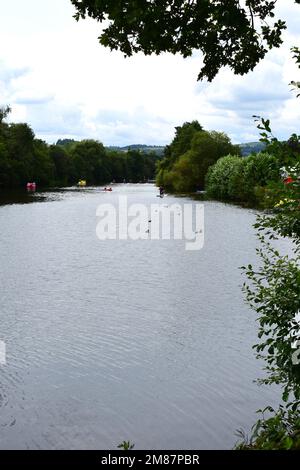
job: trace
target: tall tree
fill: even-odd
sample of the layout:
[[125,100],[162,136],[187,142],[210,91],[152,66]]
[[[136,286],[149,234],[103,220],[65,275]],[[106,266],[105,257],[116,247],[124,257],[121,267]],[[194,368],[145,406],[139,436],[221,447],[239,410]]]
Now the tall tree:
[[85,140],[76,144],[71,150],[71,156],[75,171],[76,177],[78,179],[84,178],[91,184],[96,184],[111,181],[111,174],[109,166],[109,160],[104,147],[102,143],[92,140]]
[[204,188],[205,177],[209,167],[215,163],[221,157],[231,153],[233,155],[240,155],[240,149],[232,144],[229,137],[224,133],[214,131],[210,132],[204,131],[196,120],[191,123],[186,123],[182,126],[176,128],[176,134],[171,144],[166,149],[165,156],[158,166],[157,184],[165,186],[169,190],[177,192],[188,192]]
[[51,145],[49,148],[49,154],[54,164],[55,181],[60,185],[67,185],[73,179],[71,178],[72,172],[71,161],[70,157],[65,148],[59,145]]
[[[129,0],[108,1],[100,0],[70,0],[76,9],[75,19],[79,20],[88,16],[100,22],[105,22],[105,26],[99,39],[101,44],[113,50],[119,50],[128,56],[140,51],[147,55],[153,53],[158,54],[162,52],[180,53],[184,57],[191,56],[194,50],[201,50],[204,55],[204,64],[197,79],[206,78],[210,81],[214,78],[221,67],[228,66],[237,74],[243,74],[253,69],[258,62],[263,59],[269,49],[277,47],[282,43],[281,35],[286,23],[280,20],[274,21],[274,11],[277,0],[223,0]],[[300,0],[294,0],[296,4],[300,4]]]
[[191,122],[185,122],[183,125],[175,127],[175,135],[170,145],[166,146],[164,153],[164,157],[159,166],[160,169],[168,169],[173,166],[173,165],[178,158],[189,150],[190,150],[193,137],[198,132],[203,131],[203,127],[201,125],[198,121],[195,120]]

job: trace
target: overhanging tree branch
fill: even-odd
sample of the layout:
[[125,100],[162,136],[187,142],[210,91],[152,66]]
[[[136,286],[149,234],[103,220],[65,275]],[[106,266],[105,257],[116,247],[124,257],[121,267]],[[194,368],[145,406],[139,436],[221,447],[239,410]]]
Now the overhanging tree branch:
[[[245,74],[254,68],[260,60],[264,58],[269,49],[280,46],[282,42],[281,35],[286,26],[282,20],[274,21],[274,12],[277,0],[247,0],[243,2],[236,0],[188,0],[184,1],[174,0],[137,0],[112,2],[103,0],[70,0],[76,9],[75,17],[77,21],[82,18],[90,17],[100,22],[108,21],[99,38],[101,44],[113,50],[120,50],[126,57],[138,52],[142,52],[146,55],[167,52],[188,57],[196,50],[202,51],[204,58],[204,63],[198,78],[212,80],[223,66],[228,66],[237,74]],[[300,0],[294,2],[299,4]]]

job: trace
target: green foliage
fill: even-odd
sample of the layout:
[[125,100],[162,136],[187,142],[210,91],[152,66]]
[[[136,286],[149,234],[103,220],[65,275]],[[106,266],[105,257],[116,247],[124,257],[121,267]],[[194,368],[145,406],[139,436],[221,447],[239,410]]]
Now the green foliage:
[[128,450],[132,450],[134,448],[134,444],[129,441],[123,441],[119,446],[118,444],[118,448],[126,451]]
[[[253,346],[258,358],[265,360],[267,376],[258,383],[281,385],[283,404],[276,413],[271,407],[266,408],[274,414],[270,418],[259,420],[254,427],[250,441],[244,438],[237,448],[242,449],[300,449],[300,299],[300,137],[294,134],[287,142],[280,142],[271,132],[270,121],[256,116],[261,135],[261,141],[267,145],[268,151],[272,152],[285,174],[291,177],[283,183],[281,182],[269,184],[269,198],[276,210],[270,215],[259,215],[255,225],[260,243],[257,253],[259,258],[258,266],[249,265],[243,268],[248,278],[248,283],[243,285],[247,300],[258,316],[257,321],[259,325],[258,343]],[[276,247],[277,237],[289,237],[292,245],[289,254],[280,254]],[[300,52],[296,49],[297,62],[300,67]]]
[[[282,399],[285,404],[280,406],[279,411],[270,410],[274,414],[268,419],[259,420],[254,427],[252,436],[250,441],[245,440],[237,447],[241,449],[300,449],[300,345],[300,322],[298,316],[300,312],[300,218],[300,152],[299,137],[294,135],[286,142],[280,142],[272,133],[269,120],[258,119],[258,127],[261,131],[261,140],[265,142],[288,173],[294,178],[289,184],[276,183],[269,187],[270,198],[278,207],[274,215],[260,215],[255,226],[258,232],[260,247],[257,251],[260,260],[259,267],[244,267],[249,283],[243,285],[247,300],[258,315],[259,331],[258,335],[259,341],[254,347],[257,357],[265,361],[267,376],[258,382],[265,384],[275,383],[282,385]],[[288,236],[293,243],[289,255],[282,255],[276,250],[275,239]]]
[[239,156],[241,155],[241,150],[239,145],[233,145],[231,142],[230,138],[223,132],[211,131],[209,132],[208,132],[211,138],[212,138],[216,145],[216,158],[218,159],[226,155],[230,154],[230,153],[234,155]]
[[[143,182],[155,177],[156,167],[159,157],[154,153],[145,154],[137,150],[121,151],[109,151],[99,142],[92,140],[77,142],[70,139],[59,141],[59,145],[48,145],[35,137],[31,128],[26,123],[16,124],[8,124],[0,120],[0,187],[10,188],[20,186],[25,186],[28,181],[34,181],[40,186],[46,187],[55,185],[64,186],[77,183],[81,179],[87,180],[88,184],[103,184],[113,181],[122,183],[124,179],[131,182]],[[2,113],[3,119],[8,113],[10,108],[3,108]]]
[[[299,140],[295,135],[285,143],[279,142],[272,134],[269,120],[260,119],[258,127],[262,130],[262,138],[274,152],[281,163],[285,163],[293,176],[294,182],[286,185],[282,184],[270,186],[273,201],[281,202],[274,216],[264,215],[259,216],[256,225],[261,246],[257,251],[261,262],[259,268],[253,268],[250,264],[245,270],[251,285],[244,286],[248,302],[259,315],[258,320],[260,328],[259,333],[260,342],[254,346],[258,357],[265,359],[268,376],[262,383],[277,383],[283,385],[283,401],[288,401],[290,394],[294,396],[293,408],[300,405],[300,364],[293,363],[293,352],[295,340],[300,337],[300,324],[295,318],[300,309],[300,226],[299,222],[300,210],[299,202],[300,198],[300,161]],[[279,236],[289,236],[293,242],[292,252],[289,256],[280,254],[271,242]]]
[[86,180],[91,184],[103,183],[111,181],[111,174],[108,163],[108,159],[104,147],[101,143],[91,140],[87,140],[80,142],[73,147],[72,146],[71,155],[75,171],[75,174]]
[[203,130],[201,126],[196,120],[190,123],[184,123],[183,126],[177,127],[175,136],[171,144],[166,147],[164,158],[158,165],[157,184],[164,186],[167,190],[177,192],[192,192],[198,189],[203,189],[206,175],[209,167],[213,164],[221,157],[231,152],[239,154],[239,148],[231,144],[229,137],[223,133],[214,131],[208,132]]
[[259,382],[266,384],[276,383],[283,385],[283,400],[287,401],[291,393],[297,401],[298,406],[300,402],[300,365],[293,363],[295,339],[300,338],[300,324],[295,318],[300,309],[300,289],[299,250],[295,245],[292,256],[281,255],[267,237],[276,238],[273,232],[265,232],[258,219],[257,226],[259,233],[260,247],[257,251],[260,261],[259,267],[248,266],[243,268],[251,285],[245,284],[244,289],[248,301],[251,306],[258,314],[259,334],[260,343],[254,345],[258,358],[263,358],[266,364],[267,377]]
[[274,181],[279,183],[280,177],[280,171],[278,159],[274,155],[265,152],[252,155],[245,159],[246,161],[243,176],[243,185],[244,185],[243,189],[246,199],[254,202],[256,199],[256,192],[259,187],[266,187],[269,183]]
[[208,197],[224,200],[232,200],[241,201],[239,178],[243,178],[243,173],[246,160],[236,156],[228,155],[218,160],[214,165],[209,168],[206,179],[206,189]]
[[170,151],[172,156],[172,160],[175,161],[182,155],[186,153],[187,151],[191,149],[191,144],[194,137],[198,132],[203,131],[202,127],[198,121],[186,122],[181,126],[174,127],[176,131],[175,136],[170,146]]
[[58,146],[67,147],[69,148],[73,146],[79,142],[72,139],[58,139],[57,143],[55,144]]
[[292,237],[299,244],[300,230],[300,212],[299,208],[300,192],[300,135],[293,134],[287,142],[281,142],[272,134],[269,121],[255,115],[258,124],[257,128],[261,130],[261,140],[267,144],[267,149],[275,155],[280,165],[285,172],[293,178],[293,182],[285,185],[281,183],[271,185],[269,192],[270,205],[273,207],[278,207],[276,217],[270,217],[263,218],[260,222],[261,227],[274,229],[280,235],[284,237]]
[[[253,69],[258,62],[265,57],[268,50],[274,47],[279,47],[282,42],[281,37],[282,32],[286,27],[285,22],[273,20],[276,1],[258,0],[248,0],[244,2],[229,0],[224,3],[217,0],[207,0],[187,1],[169,0],[145,2],[144,0],[135,0],[128,2],[112,2],[101,0],[70,0],[76,9],[75,18],[78,20],[87,16],[106,23],[100,37],[101,44],[113,50],[119,50],[128,56],[140,51],[147,55],[154,53],[169,52],[174,54],[179,53],[184,57],[191,56],[194,50],[201,50],[204,56],[204,64],[197,79],[206,78],[210,81],[214,78],[221,67],[228,66],[237,74],[242,75]],[[300,0],[294,0],[297,4]]]
[[[191,191],[205,187],[204,185],[205,176],[209,167],[220,157],[220,147],[221,143],[210,133],[201,131],[195,134],[191,143],[191,149],[187,153],[180,157],[174,167],[174,171],[180,174],[180,166],[181,162],[185,162],[187,180],[185,185],[183,185],[182,190]],[[175,190],[179,190],[178,189],[175,184]],[[227,146],[227,141],[225,145]]]
[[27,181],[35,181],[41,186],[45,186],[54,184],[55,166],[49,154],[48,145],[44,142],[35,138],[34,143],[34,149],[33,158],[32,173],[30,174],[30,178],[27,178]]
[[59,145],[51,145],[49,148],[49,155],[54,165],[54,180],[58,186],[66,186],[69,182],[70,176],[74,173],[73,162],[70,155],[64,148]]
[[8,187],[10,182],[11,166],[11,162],[9,159],[9,155],[8,151],[7,146],[5,143],[0,141],[0,188],[3,187]]
[[[281,406],[277,412],[272,408],[268,407],[264,410],[258,410],[263,415],[252,428],[252,434],[250,440],[243,431],[239,431],[238,435],[243,439],[236,447],[236,450],[300,450],[300,414],[299,410],[286,410]],[[266,411],[273,413],[273,416],[266,419],[264,415]]]
[[266,188],[271,181],[280,182],[280,177],[279,164],[276,157],[265,152],[242,158],[230,155],[220,159],[209,169],[206,179],[206,189],[208,196],[217,199],[238,202],[245,202],[256,205],[265,203],[265,193],[262,189]]
[[181,126],[175,127],[175,135],[173,140],[170,145],[166,146],[164,153],[164,159],[160,162],[159,169],[166,170],[170,170],[178,158],[189,150],[191,149],[192,140],[195,134],[203,130],[202,126],[200,125],[198,121],[194,121],[190,122],[186,122]]

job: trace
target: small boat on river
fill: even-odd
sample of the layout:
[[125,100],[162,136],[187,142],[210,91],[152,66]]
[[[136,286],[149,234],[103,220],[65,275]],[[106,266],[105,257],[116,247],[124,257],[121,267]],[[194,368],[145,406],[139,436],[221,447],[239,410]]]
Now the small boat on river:
[[26,186],[27,191],[30,192],[35,192],[36,190],[36,183],[34,182],[28,182]]

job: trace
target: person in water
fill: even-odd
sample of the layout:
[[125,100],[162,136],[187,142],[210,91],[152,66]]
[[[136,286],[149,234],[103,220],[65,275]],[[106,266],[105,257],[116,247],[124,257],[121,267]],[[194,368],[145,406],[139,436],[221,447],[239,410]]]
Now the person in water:
[[160,197],[163,197],[164,195],[164,188],[161,186],[159,187]]

